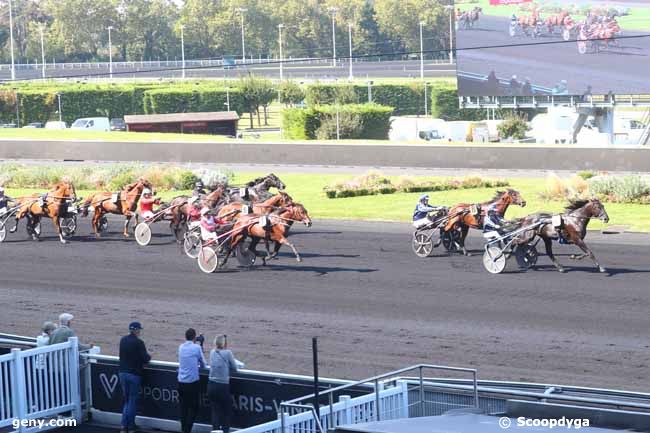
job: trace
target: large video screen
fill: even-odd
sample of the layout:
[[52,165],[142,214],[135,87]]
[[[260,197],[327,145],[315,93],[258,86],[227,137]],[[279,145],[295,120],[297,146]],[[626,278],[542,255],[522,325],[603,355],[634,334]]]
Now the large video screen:
[[555,1],[511,0],[479,0],[471,2],[455,1],[458,80],[459,95],[466,96],[598,95],[619,94],[650,94],[650,0],[593,1],[589,0]]

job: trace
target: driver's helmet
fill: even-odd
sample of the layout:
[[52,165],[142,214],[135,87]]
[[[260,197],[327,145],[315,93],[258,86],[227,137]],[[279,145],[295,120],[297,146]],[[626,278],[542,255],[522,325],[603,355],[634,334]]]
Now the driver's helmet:
[[4,189],[1,185],[0,187],[0,195],[4,195],[5,190]]
[[203,188],[204,186],[203,182],[200,180],[196,182],[195,185],[196,188]]
[[143,191],[143,195],[151,195],[152,193],[151,189],[147,188],[146,187]]
[[193,196],[190,200],[190,204],[194,206],[196,206],[200,205],[200,197],[198,196]]
[[206,207],[203,207],[200,212],[201,216],[204,216],[210,212],[210,208]]
[[427,202],[429,199],[429,195],[427,194],[423,194],[425,195],[420,196],[419,201],[422,202]]

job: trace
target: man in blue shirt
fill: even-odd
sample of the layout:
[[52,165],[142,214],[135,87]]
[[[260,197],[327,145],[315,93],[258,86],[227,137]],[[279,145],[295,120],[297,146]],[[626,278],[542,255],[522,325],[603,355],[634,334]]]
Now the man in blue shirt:
[[438,211],[441,209],[437,207],[430,206],[428,202],[429,196],[425,194],[421,196],[415,209],[413,215],[413,224],[415,228],[421,227],[431,222],[428,216],[430,212]]
[[181,408],[181,427],[182,433],[191,433],[194,422],[199,409],[200,394],[199,369],[207,367],[201,347],[196,342],[197,335],[195,329],[191,328],[186,331],[185,335],[186,341],[179,346],[179,350],[178,389]]
[[144,342],[139,338],[142,328],[141,322],[132,322],[129,326],[129,334],[125,336],[120,340],[119,353],[119,375],[123,396],[123,405],[121,427],[121,433],[126,433],[136,431],[135,420],[140,386],[142,381],[143,367],[151,360],[151,356],[148,354]]

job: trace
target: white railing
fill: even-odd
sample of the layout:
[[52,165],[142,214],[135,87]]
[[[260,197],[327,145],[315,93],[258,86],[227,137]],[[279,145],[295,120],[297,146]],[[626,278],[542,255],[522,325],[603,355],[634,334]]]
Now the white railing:
[[[377,414],[377,397],[374,392],[353,399],[348,396],[341,396],[338,402],[330,406],[321,406],[320,411],[320,425],[325,430],[337,425],[353,424],[373,421],[377,419],[386,420],[408,418],[408,385],[406,381],[397,381],[396,386],[378,391],[380,414]],[[294,415],[280,414],[278,420],[237,431],[240,433],[320,433],[311,410]]]
[[[0,429],[13,424],[15,420],[33,420],[52,419],[68,411],[78,423],[81,419],[81,404],[79,384],[79,355],[77,337],[72,337],[68,342],[26,350],[12,349],[11,353],[0,356]],[[16,431],[23,433],[39,430],[39,427],[28,428],[21,426]]]

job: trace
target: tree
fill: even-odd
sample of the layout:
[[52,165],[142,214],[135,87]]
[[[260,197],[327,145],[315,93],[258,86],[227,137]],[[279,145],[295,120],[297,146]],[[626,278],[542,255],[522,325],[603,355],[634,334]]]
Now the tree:
[[258,113],[258,125],[260,122],[259,118],[260,96],[260,80],[250,74],[240,79],[239,87],[241,90],[245,104],[249,113],[250,125],[251,130],[254,126],[253,121],[253,114]]
[[178,18],[178,8],[169,0],[121,0],[120,11],[120,16],[121,50],[122,59],[152,60],[156,58],[166,58],[179,52],[180,44],[174,32],[173,25]]
[[303,89],[296,83],[292,81],[286,81],[281,83],[279,87],[280,102],[284,104],[288,107],[292,107],[304,101],[305,97],[305,93]]
[[[272,82],[264,79],[259,81],[258,93],[259,95],[259,101],[264,110],[264,122],[265,126],[268,126],[268,106],[277,98],[278,94]],[[260,126],[259,109],[258,111],[258,126]]]

